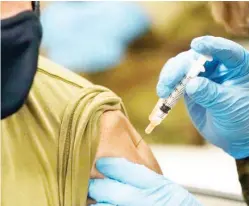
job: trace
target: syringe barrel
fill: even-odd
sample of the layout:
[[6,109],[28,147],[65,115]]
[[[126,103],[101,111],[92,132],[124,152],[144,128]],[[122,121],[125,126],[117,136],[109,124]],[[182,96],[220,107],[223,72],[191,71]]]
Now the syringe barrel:
[[178,101],[183,95],[185,91],[186,85],[189,81],[192,78],[185,75],[184,77],[174,89],[174,90],[170,95],[170,96],[165,99],[163,99],[163,103],[167,106],[171,108],[173,108]]
[[193,78],[197,76],[200,72],[204,72],[205,70],[204,65],[206,61],[211,61],[212,57],[202,55],[197,61],[193,63],[189,71],[182,79],[174,89],[172,93],[165,99],[160,98],[156,105],[149,117],[150,123],[146,130],[146,133],[150,133],[154,128],[155,126],[159,125],[162,121],[168,114],[178,101],[183,95],[184,94],[187,83]]

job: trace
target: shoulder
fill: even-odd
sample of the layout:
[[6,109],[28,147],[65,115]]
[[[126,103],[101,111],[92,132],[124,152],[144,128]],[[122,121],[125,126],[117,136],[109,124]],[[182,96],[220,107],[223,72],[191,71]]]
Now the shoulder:
[[85,88],[94,87],[94,85],[82,77],[74,73],[51,61],[39,55],[38,65],[38,69],[33,82],[32,88],[29,93],[27,100],[21,111],[19,113],[24,115],[26,118],[29,114],[34,117],[37,113],[36,119],[44,118],[47,121],[56,122],[56,124],[60,124],[62,118],[65,110],[70,103],[79,97],[81,93],[85,91]]
[[85,87],[93,85],[89,82],[89,81],[78,75],[74,73],[60,65],[57,64],[46,58],[42,56],[39,56],[38,65],[38,69],[36,77],[45,77],[48,81],[49,79],[51,80],[59,82],[62,82],[66,84],[78,87]]
[[101,118],[101,126],[104,127],[102,128],[107,130],[105,131],[104,129],[103,132],[109,132],[109,129],[122,129],[123,127],[127,127],[129,126],[129,122],[126,116],[120,111],[108,111],[104,113],[103,114]]
[[135,146],[140,142],[142,138],[141,137],[132,125],[128,118],[127,117],[124,113],[118,110],[114,111],[108,111],[104,113],[101,117],[100,123],[101,139],[104,141],[110,141],[110,142],[114,141],[118,141],[120,143],[117,145],[122,145],[122,141],[124,144],[124,142],[131,141]]

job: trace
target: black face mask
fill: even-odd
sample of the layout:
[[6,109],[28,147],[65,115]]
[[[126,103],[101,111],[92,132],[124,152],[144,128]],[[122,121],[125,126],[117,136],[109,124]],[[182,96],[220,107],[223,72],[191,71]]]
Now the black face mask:
[[40,22],[38,16],[32,11],[26,11],[8,19],[1,20],[1,89],[1,119],[2,119],[16,112],[24,103],[27,97],[33,81],[37,68],[39,47],[40,45],[42,34],[42,30]]

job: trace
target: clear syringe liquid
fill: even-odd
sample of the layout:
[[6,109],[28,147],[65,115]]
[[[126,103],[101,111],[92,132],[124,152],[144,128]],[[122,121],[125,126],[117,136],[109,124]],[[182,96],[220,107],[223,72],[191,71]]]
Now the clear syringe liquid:
[[150,123],[145,130],[146,133],[149,134],[153,131],[153,129],[157,126],[164,120],[171,110],[183,95],[184,94],[187,83],[193,78],[197,76],[200,72],[204,72],[205,70],[204,65],[206,61],[212,61],[212,57],[208,56],[201,55],[191,66],[191,67],[189,71],[177,85],[172,92],[167,98],[163,99],[163,98],[159,99],[159,100],[151,113],[149,117]]

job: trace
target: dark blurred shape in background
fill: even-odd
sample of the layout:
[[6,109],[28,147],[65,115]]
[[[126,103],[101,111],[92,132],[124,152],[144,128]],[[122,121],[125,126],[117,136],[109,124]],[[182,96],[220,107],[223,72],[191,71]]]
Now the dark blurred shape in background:
[[212,14],[216,21],[221,24],[225,26],[226,30],[230,32],[235,34],[244,36],[248,38],[249,32],[249,5],[248,1],[212,1],[210,3]]

